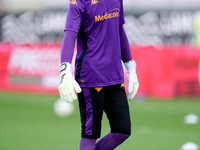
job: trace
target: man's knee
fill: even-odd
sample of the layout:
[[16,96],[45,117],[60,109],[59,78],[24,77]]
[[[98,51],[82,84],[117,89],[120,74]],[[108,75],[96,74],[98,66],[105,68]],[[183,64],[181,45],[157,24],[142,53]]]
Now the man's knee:
[[130,137],[130,134],[126,134],[118,133],[114,133],[115,135],[115,139],[122,142],[126,140],[126,139]]

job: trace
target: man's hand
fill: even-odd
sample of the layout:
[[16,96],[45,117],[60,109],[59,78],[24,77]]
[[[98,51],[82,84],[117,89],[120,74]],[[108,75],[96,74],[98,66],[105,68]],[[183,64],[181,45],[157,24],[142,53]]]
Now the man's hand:
[[128,87],[128,100],[132,100],[135,96],[138,90],[139,86],[139,84],[136,72],[136,65],[135,61],[131,60],[131,61],[124,63],[124,65],[127,71],[127,75]]
[[[71,70],[71,64],[69,63],[62,63],[60,67],[60,83],[58,88],[60,95],[61,99],[65,100],[67,102],[72,102],[77,99],[76,93],[74,92],[80,93],[81,91],[81,89],[79,85],[75,80],[72,75]],[[75,88],[75,91],[74,90]]]

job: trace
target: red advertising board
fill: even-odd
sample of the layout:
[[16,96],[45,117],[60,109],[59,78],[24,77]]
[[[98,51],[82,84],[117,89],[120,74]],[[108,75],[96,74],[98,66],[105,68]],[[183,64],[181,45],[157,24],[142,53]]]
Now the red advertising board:
[[9,91],[30,92],[37,93],[58,94],[57,87],[59,80],[59,57],[60,53],[61,45],[42,45],[36,44],[38,45],[26,45],[22,46],[14,45],[16,46],[5,45],[1,46],[0,55],[0,65],[1,63],[0,69],[1,73],[0,80],[0,90]]
[[170,99],[176,96],[200,96],[200,86],[199,82],[200,74],[199,75],[200,69],[200,49],[188,46],[171,47],[165,46],[160,48],[150,47],[140,47],[132,46],[131,49],[133,58],[137,63],[137,71],[140,85],[139,92],[146,93],[144,94],[151,97],[160,98],[165,98]]
[[[200,86],[199,82],[200,74],[200,49],[194,47],[186,46],[171,47],[165,46],[154,48],[156,47],[139,47],[131,44],[131,50],[133,58],[137,64],[137,72],[140,85],[138,92],[136,96],[144,96],[156,98],[172,99],[176,96],[200,96]],[[57,89],[59,82],[59,65],[61,45],[57,44],[49,45],[36,44],[34,45],[9,45],[1,43],[0,46],[0,91],[7,91],[26,92],[52,94],[59,94]],[[125,86],[129,85],[126,80],[126,70],[125,72]]]

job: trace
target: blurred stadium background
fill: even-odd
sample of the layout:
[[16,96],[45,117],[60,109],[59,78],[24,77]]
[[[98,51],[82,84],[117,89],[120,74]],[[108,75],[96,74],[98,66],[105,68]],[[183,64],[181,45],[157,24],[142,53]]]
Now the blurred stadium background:
[[[132,122],[132,136],[122,145],[116,149],[137,150],[187,150],[184,144],[191,142],[197,146],[189,150],[197,150],[200,145],[200,123],[198,118],[200,115],[200,0],[142,0],[138,1],[134,0],[124,0],[125,23],[124,27],[127,33],[131,48],[132,55],[137,64],[137,71],[140,84],[138,92],[134,101],[129,102],[130,106]],[[54,104],[59,98],[57,87],[59,82],[59,59],[63,35],[63,30],[65,23],[69,0],[0,0],[0,150],[45,150],[58,149],[77,150],[79,145],[80,131],[80,122],[77,100],[73,104],[75,111],[67,117],[61,117],[56,114],[54,110]],[[103,123],[102,136],[106,134],[109,130],[109,124],[104,116]],[[188,119],[184,117],[190,114],[194,115]]]

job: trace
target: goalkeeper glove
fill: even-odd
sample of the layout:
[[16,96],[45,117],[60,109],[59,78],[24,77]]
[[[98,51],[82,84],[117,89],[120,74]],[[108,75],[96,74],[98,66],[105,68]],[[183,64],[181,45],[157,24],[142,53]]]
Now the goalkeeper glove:
[[[72,75],[71,70],[71,65],[72,64],[64,62],[66,63],[62,63],[60,67],[60,83],[58,88],[60,95],[61,99],[65,100],[67,102],[72,102],[77,99],[77,97],[75,93],[75,92],[80,93],[81,91],[81,89],[79,85],[75,80]],[[74,90],[75,88],[75,91]]]
[[134,60],[131,60],[131,61],[124,63],[124,65],[127,71],[127,75],[128,87],[128,100],[132,100],[135,96],[138,90],[139,86],[139,84],[136,72],[136,64]]

